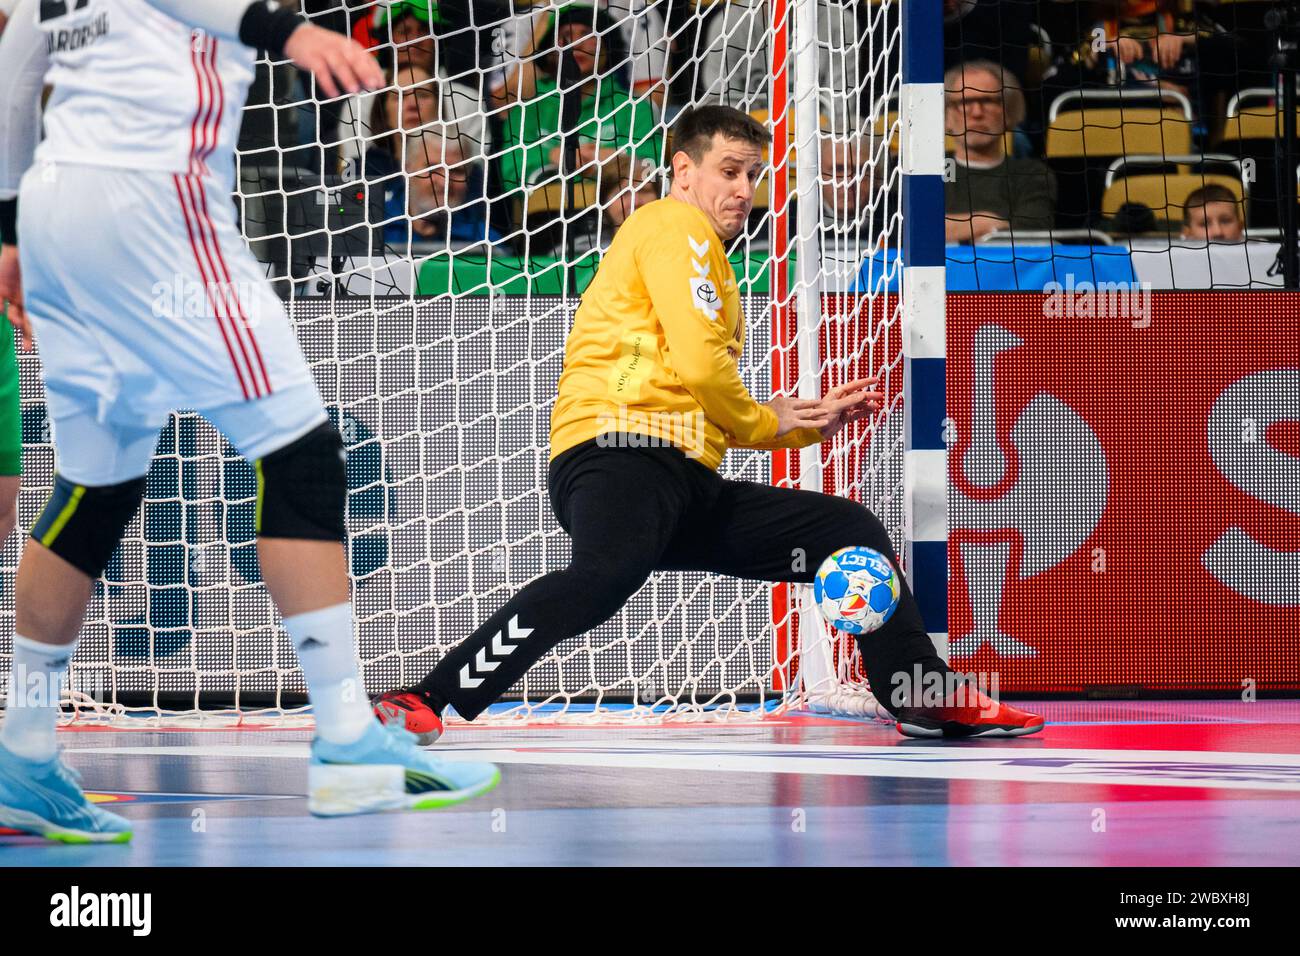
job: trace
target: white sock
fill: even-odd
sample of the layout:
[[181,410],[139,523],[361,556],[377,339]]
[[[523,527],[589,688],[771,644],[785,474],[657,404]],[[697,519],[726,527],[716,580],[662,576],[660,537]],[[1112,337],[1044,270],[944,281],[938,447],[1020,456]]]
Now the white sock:
[[308,688],[318,735],[331,743],[344,744],[358,740],[375,720],[368,700],[355,651],[350,603],[337,605],[284,618],[284,625],[295,647]]
[[49,645],[14,634],[12,664],[3,723],[0,727],[0,742],[10,751],[28,760],[47,761],[57,754],[56,731],[61,693],[66,677],[68,663],[76,648],[76,642],[64,645]]

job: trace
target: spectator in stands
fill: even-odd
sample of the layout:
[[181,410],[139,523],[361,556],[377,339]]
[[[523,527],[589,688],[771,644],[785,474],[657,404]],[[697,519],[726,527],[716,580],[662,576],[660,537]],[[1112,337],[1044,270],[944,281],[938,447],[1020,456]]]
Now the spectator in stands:
[[466,157],[456,137],[441,135],[437,132],[427,132],[407,139],[405,166],[408,182],[406,211],[410,218],[410,231],[412,241],[439,242],[456,249],[501,241],[501,236],[489,225],[487,202],[480,192],[476,197],[471,191],[479,172],[478,165]]
[[945,126],[954,144],[945,185],[946,238],[949,243],[973,243],[994,230],[1048,230],[1053,224],[1056,196],[1055,177],[1045,164],[1035,159],[1015,159],[1008,154],[1008,134],[1026,115],[1023,94],[1015,76],[992,61],[972,61],[949,69],[945,74]]
[[[469,197],[483,198],[485,191],[485,167],[473,138],[465,135],[456,122],[438,116],[435,88],[437,80],[421,68],[409,67],[398,73],[398,83],[375,95],[366,129],[371,131],[359,176],[373,188],[383,190],[385,229],[385,241],[403,245],[409,236],[407,185],[407,172],[411,154],[429,155],[421,144],[423,134],[433,134],[454,141],[454,153],[467,163],[465,189]],[[426,168],[432,164],[426,160],[418,168]]]
[[[772,30],[772,14],[767,0],[720,0],[711,4],[698,40],[693,61],[698,64],[699,78],[696,103],[720,103],[753,113],[769,110],[769,93],[772,71],[770,37]],[[864,60],[875,47],[869,38],[873,24],[866,0],[817,0],[819,64],[820,112],[841,129],[857,126],[873,105],[866,100],[869,87]],[[874,17],[877,27],[883,27],[884,16]]]
[[443,21],[438,4],[429,0],[398,0],[377,9],[371,33],[381,42],[378,48],[393,57],[393,65],[397,67],[416,66],[431,72],[436,72],[440,57],[434,28]]
[[[567,94],[574,97],[577,116],[572,125],[576,147],[574,169],[579,177],[595,181],[600,167],[622,155],[658,163],[661,150],[661,135],[653,107],[646,100],[634,101],[627,87],[612,72],[610,42],[616,39],[617,30],[604,13],[584,4],[569,4],[556,13],[548,29],[540,30],[534,58],[522,65],[521,80],[515,91],[522,98],[505,112],[502,133],[506,150],[500,164],[502,186],[510,191],[558,177],[564,146],[561,119]],[[572,79],[562,86],[561,73]]]
[[662,182],[655,164],[645,161],[633,163],[621,155],[616,161],[606,166],[602,173],[600,196],[606,242],[610,240],[634,210],[662,198]]
[[[1186,86],[1194,72],[1197,34],[1203,27],[1208,35],[1214,32],[1213,26],[1197,17],[1192,4],[1186,0],[1108,0],[1092,4],[1098,21],[1085,35],[1081,58],[1087,66],[1106,68],[1110,85],[1118,84],[1121,65],[1126,81],[1133,83],[1157,82],[1163,74],[1165,84],[1187,93]],[[1106,40],[1104,52],[1097,49],[1092,37],[1098,29]]]
[[[1191,0],[1098,0],[1091,5],[1096,21],[1082,38],[1076,57],[1085,78],[1109,86],[1143,86],[1164,88],[1190,97],[1196,115],[1207,125],[1211,139],[1222,129],[1223,104],[1246,72],[1256,76],[1251,57],[1241,45]],[[1091,37],[1099,31],[1106,40],[1104,50],[1099,51]],[[1271,74],[1265,83],[1272,85]]]
[[1189,194],[1185,202],[1181,235],[1183,239],[1205,242],[1238,243],[1244,241],[1244,225],[1239,204],[1232,191],[1222,185],[1212,184],[1196,190]]
[[[488,146],[484,116],[466,88],[431,74],[421,66],[408,65],[397,70],[393,85],[375,94],[358,98],[347,108],[348,118],[355,114],[365,117],[363,121],[350,123],[355,136],[343,143],[342,157],[355,163],[364,154],[366,163],[358,176],[372,182],[402,169],[402,138],[440,124],[459,138],[460,151],[485,169]],[[402,198],[390,196],[390,201],[402,209]]]
[[427,98],[416,94],[417,85],[430,79],[426,71],[407,71],[399,76],[396,83],[369,98],[368,117],[364,123],[358,124],[361,134],[359,141],[364,150],[363,178],[371,181],[397,173],[402,169],[403,139],[431,126],[439,117],[428,108]]
[[[479,94],[474,88],[454,81],[438,66],[439,56],[431,29],[439,18],[437,5],[424,0],[400,0],[377,10],[374,29],[379,37],[393,39],[374,48],[376,54],[392,63],[395,82],[413,102],[402,106],[408,132],[418,129],[420,123],[439,122],[457,127],[465,155],[484,164],[491,149],[491,133]],[[341,151],[344,159],[355,158],[367,149],[373,136],[382,137],[399,125],[394,117],[382,115],[398,108],[397,99],[385,100],[390,91],[359,96],[344,109],[345,123],[351,126],[355,141],[346,142]]]
[[634,210],[661,198],[662,186],[658,169],[646,159],[634,163],[622,154],[602,167],[598,184],[597,207],[580,216],[571,224],[568,249],[571,255],[580,255],[592,250],[603,251],[608,248],[615,234]]
[[[671,44],[665,12],[670,6],[655,0],[591,0],[618,31],[611,37],[610,67],[637,98],[647,97],[662,114],[667,88],[667,62]],[[553,29],[553,8],[539,0],[531,10],[518,14],[494,33],[493,44],[501,50],[498,57],[501,67],[490,87],[489,102],[499,107],[530,98],[531,93],[525,91],[521,96],[520,84],[533,82],[524,70],[545,43],[544,35]],[[524,7],[526,0],[520,0],[519,5]]]
[[489,146],[484,115],[466,88],[434,75],[423,67],[409,65],[398,69],[395,85],[373,96],[365,136],[382,140],[398,129],[410,135],[435,123],[455,128],[462,152],[471,159],[480,162],[485,160]]
[[1130,201],[1122,204],[1106,222],[1106,229],[1113,236],[1130,238],[1158,231],[1158,222],[1151,207],[1142,202]]

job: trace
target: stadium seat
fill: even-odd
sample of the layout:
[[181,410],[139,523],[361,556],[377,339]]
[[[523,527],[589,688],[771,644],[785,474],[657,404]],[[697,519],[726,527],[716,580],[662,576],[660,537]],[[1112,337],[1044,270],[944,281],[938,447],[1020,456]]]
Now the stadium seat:
[[[1239,92],[1229,100],[1223,132],[1216,145],[1217,150],[1231,155],[1241,162],[1253,161],[1253,186],[1247,209],[1247,222],[1253,228],[1278,226],[1277,199],[1278,184],[1274,148],[1281,126],[1281,112],[1271,88],[1248,88]],[[1297,111],[1297,125],[1300,126],[1300,111]]]
[[[596,183],[589,180],[578,180],[572,196],[568,195],[565,183],[557,179],[545,185],[531,190],[527,195],[526,217],[530,217],[561,212],[573,212],[581,210],[596,203],[597,199]],[[524,213],[522,200],[517,203],[517,213]],[[520,218],[515,221],[524,221]]]
[[[1264,140],[1270,143],[1278,137],[1281,124],[1281,110],[1276,101],[1274,91],[1267,88],[1251,88],[1237,92],[1228,102],[1226,123],[1219,142],[1224,143],[1247,140]],[[1300,125],[1300,109],[1297,109],[1297,121]]]
[[1104,216],[1113,216],[1123,204],[1131,202],[1142,203],[1151,209],[1158,220],[1181,222],[1187,197],[1194,191],[1209,185],[1219,185],[1229,189],[1240,203],[1244,201],[1245,192],[1241,180],[1225,175],[1186,173],[1175,173],[1170,175],[1156,174],[1129,175],[1116,180],[1106,189],[1102,199],[1101,211]]
[[1214,174],[1228,177],[1241,184],[1247,196],[1250,190],[1241,160],[1225,153],[1207,153],[1180,155],[1131,155],[1115,158],[1107,168],[1104,185],[1107,190],[1117,181],[1127,176],[1178,173],[1203,175]]
[[1187,154],[1191,148],[1191,118],[1161,106],[1091,108],[1068,111],[1051,120],[1047,132],[1046,156],[1050,159],[1063,158],[1109,158],[1133,153],[1158,154]]
[[1076,90],[1061,94],[1050,104],[1044,157],[1058,179],[1057,227],[1076,228],[1094,225],[1099,215],[1106,169],[1115,158],[1133,154],[1184,155],[1192,151],[1192,108],[1186,96],[1170,90]]

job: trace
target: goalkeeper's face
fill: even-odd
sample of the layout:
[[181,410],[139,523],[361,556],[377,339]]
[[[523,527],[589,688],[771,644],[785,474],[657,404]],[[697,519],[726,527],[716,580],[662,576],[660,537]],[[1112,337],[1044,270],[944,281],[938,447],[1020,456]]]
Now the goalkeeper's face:
[[763,168],[761,149],[752,143],[716,136],[698,165],[684,152],[678,152],[674,158],[673,194],[703,211],[720,238],[730,240],[742,231],[753,206],[756,182]]

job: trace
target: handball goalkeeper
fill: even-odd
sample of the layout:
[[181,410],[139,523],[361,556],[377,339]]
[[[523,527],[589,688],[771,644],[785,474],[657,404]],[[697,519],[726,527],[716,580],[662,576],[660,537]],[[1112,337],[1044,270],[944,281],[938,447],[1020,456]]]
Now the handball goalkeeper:
[[[868,509],[846,498],[722,478],[717,471],[727,448],[794,449],[827,441],[846,424],[882,406],[873,378],[844,383],[817,400],[778,397],[761,404],[748,393],[736,368],[745,335],[738,288],[723,244],[744,229],[770,135],[754,118],[727,106],[704,106],[686,112],[673,127],[670,195],[637,209],[618,231],[575,315],[552,417],[548,492],[558,522],[572,538],[572,563],[525,586],[452,651],[418,685],[381,694],[374,702],[380,720],[402,723],[428,744],[440,735],[446,705],[472,721],[558,643],[596,627],[617,613],[654,571],[704,571],[760,581],[810,583],[825,557],[845,546],[868,546],[898,562],[883,524]],[[915,736],[1015,736],[1040,730],[1043,721],[971,690],[936,700],[892,699],[896,673],[922,677],[922,686],[950,687],[949,671],[926,632],[915,600],[901,574],[902,591],[896,611],[883,627],[858,639],[868,680],[904,734]]]

